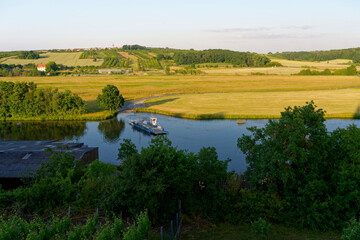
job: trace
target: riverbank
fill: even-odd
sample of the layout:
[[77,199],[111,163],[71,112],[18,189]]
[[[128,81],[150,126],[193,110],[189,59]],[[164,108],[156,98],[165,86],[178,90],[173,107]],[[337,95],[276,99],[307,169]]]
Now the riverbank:
[[178,94],[149,98],[142,101],[142,105],[137,104],[138,108],[135,108],[134,112],[146,112],[155,113],[182,118],[193,119],[259,119],[280,118],[282,111],[288,106],[302,106],[307,102],[314,101],[318,108],[326,109],[326,113],[325,118],[330,119],[338,118],[345,119],[360,119],[360,88],[346,88],[344,89],[329,89],[325,90],[297,91],[239,92],[216,93]]
[[0,119],[0,121],[100,121],[110,119],[116,116],[117,112],[115,111],[109,112],[111,111],[103,111],[99,112],[89,113],[78,115],[45,115],[33,117],[12,117],[4,119]]

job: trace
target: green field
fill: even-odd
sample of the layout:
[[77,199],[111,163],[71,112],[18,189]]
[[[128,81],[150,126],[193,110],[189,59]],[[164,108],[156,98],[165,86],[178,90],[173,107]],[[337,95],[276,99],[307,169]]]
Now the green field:
[[327,110],[330,117],[352,117],[355,113],[359,113],[360,99],[360,78],[356,76],[242,76],[214,75],[186,76],[181,75],[131,76],[98,76],[66,77],[62,76],[50,77],[6,77],[0,79],[6,81],[33,81],[41,88],[58,88],[62,90],[68,89],[78,94],[86,101],[91,112],[100,111],[96,103],[96,98],[106,84],[112,84],[118,87],[126,100],[139,99],[152,96],[187,93],[194,93],[157,99],[153,99],[149,102],[152,111],[163,111],[163,113],[198,114],[216,114],[224,116],[233,115],[233,117],[248,116],[246,117],[277,116],[284,107],[291,105],[302,105],[307,101],[314,100],[318,106]]
[[100,59],[95,62],[91,59],[79,59],[81,52],[56,53],[51,52],[47,52],[45,53],[41,53],[39,59],[19,59],[15,57],[11,57],[5,58],[0,60],[2,65],[3,64],[19,64],[24,65],[32,63],[37,64],[43,63],[44,64],[48,63],[49,61],[53,61],[57,63],[58,64],[62,64],[66,66],[87,66],[89,65],[100,66],[104,60]]

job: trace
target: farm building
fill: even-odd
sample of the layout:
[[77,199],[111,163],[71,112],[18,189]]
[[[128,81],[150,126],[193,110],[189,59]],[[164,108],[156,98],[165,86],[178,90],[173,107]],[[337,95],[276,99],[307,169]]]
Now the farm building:
[[45,72],[46,70],[46,64],[38,64],[37,66],[37,70],[40,71],[41,71]]
[[109,74],[114,73],[129,73],[130,71],[131,70],[117,69],[99,69],[98,72],[101,73],[105,73]]
[[48,162],[52,152],[69,152],[74,156],[75,160],[81,160],[83,164],[87,164],[97,159],[98,159],[98,147],[89,147],[81,143],[67,143],[54,140],[55,141],[0,141],[0,183],[5,188],[12,188],[21,185],[20,179],[25,175],[28,177],[32,177],[36,170],[40,169],[42,163]]

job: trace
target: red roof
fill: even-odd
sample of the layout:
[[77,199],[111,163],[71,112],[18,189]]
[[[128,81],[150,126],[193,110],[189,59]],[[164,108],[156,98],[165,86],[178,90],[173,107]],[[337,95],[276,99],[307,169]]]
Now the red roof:
[[39,64],[38,63],[37,68],[46,67],[46,64]]

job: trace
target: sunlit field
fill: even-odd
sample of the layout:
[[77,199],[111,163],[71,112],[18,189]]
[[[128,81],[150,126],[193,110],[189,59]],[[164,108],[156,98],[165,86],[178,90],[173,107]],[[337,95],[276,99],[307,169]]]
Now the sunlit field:
[[85,66],[89,65],[100,66],[104,60],[100,59],[95,62],[91,59],[79,59],[80,56],[82,52],[78,52],[58,53],[48,52],[46,53],[41,53],[39,59],[19,59],[15,57],[9,57],[5,59],[0,59],[2,60],[1,64],[20,64],[24,65],[32,63],[37,64],[43,63],[44,64],[48,63],[49,61],[53,61],[57,64],[62,64],[66,66]]

